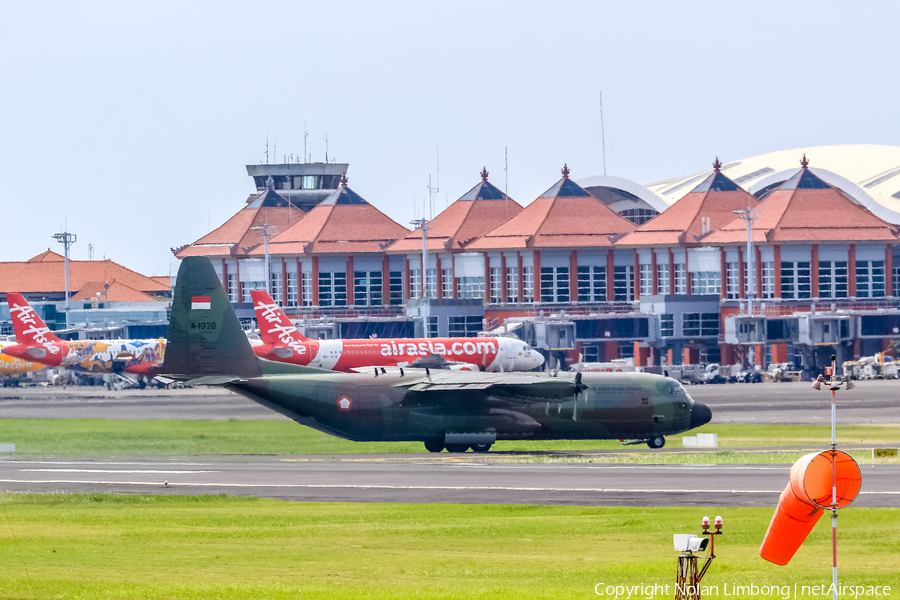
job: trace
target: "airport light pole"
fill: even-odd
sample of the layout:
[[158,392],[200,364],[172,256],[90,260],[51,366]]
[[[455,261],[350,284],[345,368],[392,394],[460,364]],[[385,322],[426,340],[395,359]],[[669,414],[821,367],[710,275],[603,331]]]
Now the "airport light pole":
[[[748,206],[747,208],[733,211],[741,219],[745,220],[747,224],[747,263],[748,267],[747,272],[747,300],[748,316],[753,317],[753,299],[756,292],[755,285],[755,256],[753,252],[752,231],[753,221],[759,218],[759,209],[753,209]],[[755,351],[754,346],[752,343],[749,348],[749,368],[755,369]]]
[[[411,224],[422,230],[422,238],[423,242],[422,249],[422,263],[420,283],[421,294],[421,298],[423,305],[427,294],[427,270],[428,262],[427,239],[427,234],[431,220],[423,218],[411,221]],[[428,323],[428,318],[425,313],[424,308],[419,308],[422,312],[423,330],[423,338],[429,338]],[[438,277],[436,273],[436,286]]]
[[[271,283],[270,266],[269,243],[269,237],[277,233],[277,228],[267,223],[261,226],[252,227],[251,229],[263,231],[262,232],[264,238],[265,258],[265,279],[266,277],[265,288],[267,292],[271,297]],[[286,284],[282,281],[282,285]]]
[[65,302],[66,324],[66,328],[69,329],[69,298],[70,294],[69,289],[69,278],[68,259],[69,249],[77,240],[77,235],[66,231],[51,236],[64,246],[64,260],[65,282]]

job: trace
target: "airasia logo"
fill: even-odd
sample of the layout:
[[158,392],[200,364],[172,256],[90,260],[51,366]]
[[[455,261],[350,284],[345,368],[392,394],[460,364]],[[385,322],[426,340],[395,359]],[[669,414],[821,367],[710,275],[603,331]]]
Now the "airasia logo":
[[261,301],[254,307],[257,312],[259,319],[263,319],[270,324],[274,324],[273,328],[267,330],[267,333],[273,333],[277,335],[281,343],[295,351],[297,354],[302,355],[306,353],[306,348],[304,344],[294,339],[291,334],[298,331],[289,321],[285,325],[281,315],[281,311],[276,303],[270,304],[266,304]]
[[346,396],[341,396],[337,401],[337,405],[340,411],[350,411],[352,407],[352,400]]
[[476,341],[454,342],[448,346],[441,342],[424,341],[417,343],[397,341],[392,341],[388,343],[382,343],[380,349],[381,356],[411,356],[437,354],[445,356],[468,356],[497,354],[497,346],[495,342],[489,341]]
[[15,314],[16,318],[23,324],[31,326],[27,329],[23,330],[23,335],[32,339],[36,343],[41,345],[54,354],[59,352],[59,348],[55,345],[53,341],[46,339],[46,334],[50,333],[50,329],[45,326],[41,327],[37,326],[38,321],[34,309],[28,305],[22,306],[16,304],[10,307],[10,311],[11,315]]

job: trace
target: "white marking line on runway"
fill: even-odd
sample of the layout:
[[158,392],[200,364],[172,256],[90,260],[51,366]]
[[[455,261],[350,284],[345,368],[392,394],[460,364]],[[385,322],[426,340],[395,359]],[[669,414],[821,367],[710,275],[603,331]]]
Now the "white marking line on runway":
[[117,465],[142,466],[146,467],[159,466],[167,467],[188,466],[213,466],[217,463],[174,462],[128,462],[110,461],[106,462],[102,461],[39,461],[24,460],[20,461],[0,462],[0,466],[4,466],[10,464],[26,466],[35,465],[83,465],[96,466]]
[[47,472],[70,473],[118,473],[135,474],[187,474],[216,473],[220,471],[202,470],[139,470],[135,469],[131,470],[97,469],[19,469],[19,472]]
[[[722,494],[781,493],[782,490],[719,490],[675,489],[595,488],[516,487],[496,486],[421,486],[349,484],[252,484],[230,483],[181,483],[176,485],[189,487],[271,488],[378,489],[415,490],[491,491],[533,491],[556,492],[649,493],[718,493]],[[0,483],[30,483],[128,485],[159,485],[155,482],[68,480],[20,480],[0,479]],[[900,495],[900,491],[884,491],[882,492],[859,492],[862,494],[879,495],[879,494]]]

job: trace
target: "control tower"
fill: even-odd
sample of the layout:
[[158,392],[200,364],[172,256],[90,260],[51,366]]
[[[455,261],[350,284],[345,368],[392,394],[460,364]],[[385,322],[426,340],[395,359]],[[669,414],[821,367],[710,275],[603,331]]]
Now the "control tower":
[[247,203],[249,204],[266,193],[267,189],[272,189],[280,196],[290,202],[294,207],[307,212],[338,189],[341,175],[347,171],[349,163],[314,162],[316,163],[291,163],[246,165],[247,173],[253,178],[257,191],[248,198]]

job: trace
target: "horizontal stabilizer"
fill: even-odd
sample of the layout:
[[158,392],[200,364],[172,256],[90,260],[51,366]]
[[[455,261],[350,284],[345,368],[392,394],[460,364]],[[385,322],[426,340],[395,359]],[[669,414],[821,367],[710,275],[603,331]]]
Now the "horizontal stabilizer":
[[245,380],[238,377],[222,376],[206,376],[188,380],[183,383],[187,387],[191,387],[203,385],[212,386],[223,386],[228,384],[245,382]]

